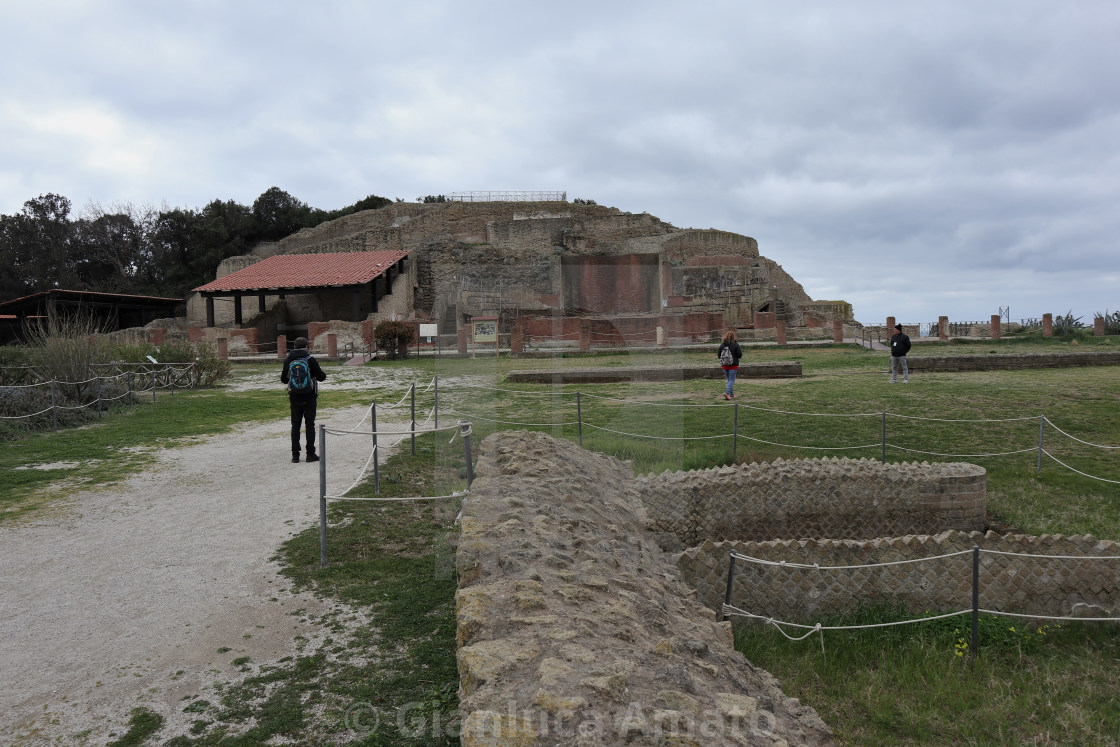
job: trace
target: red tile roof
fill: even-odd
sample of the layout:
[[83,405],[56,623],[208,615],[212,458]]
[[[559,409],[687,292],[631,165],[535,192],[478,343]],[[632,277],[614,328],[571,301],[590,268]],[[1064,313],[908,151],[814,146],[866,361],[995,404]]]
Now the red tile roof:
[[365,284],[380,276],[409,254],[407,250],[387,251],[297,254],[276,255],[262,260],[248,267],[193,289],[200,292],[246,291],[277,290],[322,287],[341,287]]

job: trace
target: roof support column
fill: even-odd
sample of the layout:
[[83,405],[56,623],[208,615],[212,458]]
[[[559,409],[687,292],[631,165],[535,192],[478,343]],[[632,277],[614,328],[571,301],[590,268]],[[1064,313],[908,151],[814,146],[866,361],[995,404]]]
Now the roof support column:
[[373,313],[377,313],[378,311],[377,279],[375,278],[369,282],[372,304],[371,308]]
[[240,327],[243,323],[242,307],[241,303],[242,295],[239,293],[235,293],[233,297],[234,301],[235,321],[236,326]]
[[385,277],[385,295],[391,295],[392,291],[392,273],[394,265],[391,265],[387,267],[384,277]]
[[352,293],[352,321],[357,322],[362,321],[361,314],[361,299],[360,288],[355,287]]
[[206,295],[205,299],[206,303],[206,311],[207,327],[215,327],[215,318],[214,297],[211,295]]
[[263,293],[258,296],[259,303],[258,308],[259,313],[265,313],[266,309],[266,297]]

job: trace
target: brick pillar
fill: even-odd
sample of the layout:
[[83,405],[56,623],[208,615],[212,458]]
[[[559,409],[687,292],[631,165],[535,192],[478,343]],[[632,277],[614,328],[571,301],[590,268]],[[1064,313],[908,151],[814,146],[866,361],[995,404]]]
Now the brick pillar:
[[888,330],[888,334],[893,335],[895,332],[894,328],[896,323],[896,320],[894,316],[888,316],[886,320],[886,325]]
[[470,326],[464,325],[458,330],[457,343],[457,351],[459,355],[466,355],[468,351],[468,346],[470,334]]
[[217,353],[220,360],[228,360],[228,338],[224,337],[219,337],[217,340]]
[[940,341],[944,342],[948,340],[948,316],[940,316],[938,322],[938,337]]
[[198,326],[188,326],[188,341],[191,343],[197,343],[203,340],[204,336],[202,328]]
[[286,358],[287,354],[287,340],[286,335],[278,335],[277,340],[277,357],[282,360]]
[[337,335],[336,333],[329,333],[327,336],[327,356],[331,358],[335,358],[338,356]]
[[779,346],[783,346],[787,344],[786,329],[786,323],[783,321],[776,321],[777,339],[777,343]]
[[659,325],[656,329],[656,343],[658,347],[668,347],[668,335],[665,327]]
[[1101,337],[1105,336],[1105,321],[1104,317],[1094,317],[1094,336]]
[[1052,337],[1053,333],[1053,321],[1051,313],[1044,313],[1042,321],[1043,329],[1043,337]]
[[579,351],[584,352],[589,351],[591,346],[591,325],[581,319],[579,329]]
[[833,340],[834,343],[843,343],[843,320],[835,320],[832,322]]
[[152,328],[149,333],[149,339],[152,344],[158,346],[163,342],[166,330],[161,328]]
[[511,330],[510,337],[510,344],[511,354],[518,354],[523,352],[524,346],[524,334],[522,329],[519,325],[515,325]]
[[995,315],[991,315],[991,339],[996,340],[1000,339],[1001,333],[1001,316],[997,314]]

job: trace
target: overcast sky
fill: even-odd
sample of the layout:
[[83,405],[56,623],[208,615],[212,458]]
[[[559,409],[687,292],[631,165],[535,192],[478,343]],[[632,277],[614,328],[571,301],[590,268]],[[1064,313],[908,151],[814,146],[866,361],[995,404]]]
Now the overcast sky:
[[78,213],[91,204],[199,208],[217,197],[249,204],[274,185],[315,207],[334,210],[371,194],[406,199],[465,190],[561,190],[633,213],[648,212],[678,227],[718,228],[751,236],[817,300],[850,300],[858,320],[878,324],[889,314],[906,321],[983,320],[1009,306],[1012,320],[1071,311],[1089,324],[1095,312],[1120,310],[1120,2],[1094,0],[766,2],[560,2],[290,2],[0,1],[0,213],[17,214],[25,201],[49,192],[67,196]]

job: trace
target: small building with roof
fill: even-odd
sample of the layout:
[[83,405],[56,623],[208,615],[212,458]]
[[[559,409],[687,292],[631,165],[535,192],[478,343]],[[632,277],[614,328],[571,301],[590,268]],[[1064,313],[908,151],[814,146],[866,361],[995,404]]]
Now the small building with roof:
[[22,340],[28,322],[54,315],[79,315],[90,320],[96,331],[106,333],[133,327],[142,327],[156,319],[176,316],[176,310],[184,305],[181,298],[172,298],[58,289],[51,289],[0,303],[0,344]]

